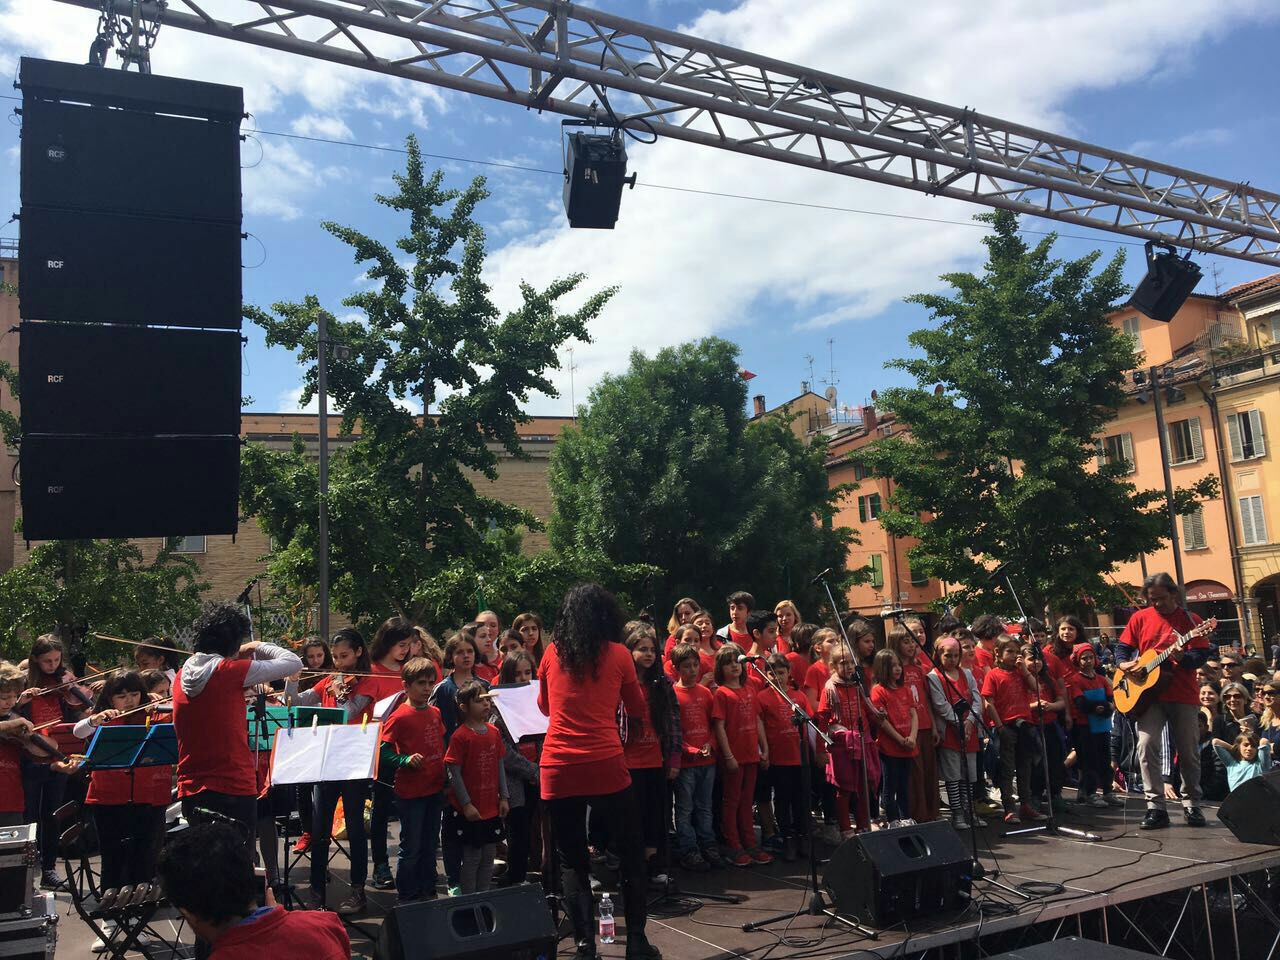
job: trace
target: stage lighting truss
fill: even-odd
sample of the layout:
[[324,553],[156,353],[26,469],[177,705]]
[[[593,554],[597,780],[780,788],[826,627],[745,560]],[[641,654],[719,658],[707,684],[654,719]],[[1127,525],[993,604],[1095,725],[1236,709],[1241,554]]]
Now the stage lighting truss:
[[[592,104],[612,93],[613,107],[628,129],[645,125],[661,136],[1083,226],[1276,266],[1280,265],[1280,195],[1238,182],[1204,175],[959,108],[899,93],[557,0],[436,0],[420,3],[397,0],[170,0],[167,10],[139,0],[104,0],[124,16],[139,6],[144,15],[170,26],[406,78],[539,110],[590,120]],[[97,10],[100,0],[58,0]]]

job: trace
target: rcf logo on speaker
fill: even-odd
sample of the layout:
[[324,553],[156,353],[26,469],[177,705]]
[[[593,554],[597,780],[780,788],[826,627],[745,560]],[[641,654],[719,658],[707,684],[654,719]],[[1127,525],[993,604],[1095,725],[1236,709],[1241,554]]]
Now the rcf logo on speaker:
[[56,270],[62,270],[66,262],[62,260],[47,260],[46,265],[47,269]]
[[47,487],[47,494],[54,495],[60,494],[64,491],[64,487],[61,485],[51,485]]
[[67,156],[67,152],[64,146],[58,145],[53,145],[46,148],[46,156],[51,162],[59,163],[65,160]]
[[47,375],[47,383],[54,384],[60,384],[64,382],[64,375],[51,375]]

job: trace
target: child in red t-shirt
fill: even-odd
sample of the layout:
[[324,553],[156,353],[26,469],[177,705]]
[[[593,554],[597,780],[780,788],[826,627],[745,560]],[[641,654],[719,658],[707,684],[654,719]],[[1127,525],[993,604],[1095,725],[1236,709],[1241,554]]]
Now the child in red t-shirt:
[[[656,856],[666,848],[667,783],[677,777],[680,769],[679,710],[670,680],[666,677],[657,661],[656,636],[650,624],[640,623],[627,632],[624,642],[632,654],[646,709],[641,717],[629,717],[624,753],[633,791],[638,799],[646,858],[653,876],[660,872],[660,859]],[[605,828],[616,831],[619,825]]]
[[[1038,735],[1032,723],[1031,703],[1035,683],[1021,656],[1019,640],[1006,636],[997,642],[997,662],[984,680],[982,694],[995,714],[994,728],[999,739],[1001,764],[1000,788],[1005,822],[1011,824],[1021,823],[1022,818],[1042,821],[1046,817],[1031,805],[1031,767],[1039,752]],[[1013,793],[1015,774],[1021,810],[1016,803]]]
[[801,842],[807,842],[810,830],[810,812],[803,800],[801,778],[808,773],[801,765],[801,736],[807,736],[807,731],[794,723],[793,703],[807,713],[807,701],[804,695],[792,689],[792,671],[788,656],[776,652],[768,658],[767,665],[774,683],[786,694],[785,700],[771,687],[766,687],[759,696],[766,738],[769,750],[769,767],[766,773],[768,791],[772,793],[773,816],[776,829],[777,846],[787,862],[797,859]]
[[12,712],[25,686],[26,674],[11,663],[0,661],[0,733],[11,735],[0,739],[0,826],[15,826],[24,822],[25,796],[22,781],[22,767],[25,751],[20,738],[32,729],[31,721]]
[[827,722],[832,742],[827,761],[826,779],[835,789],[835,814],[841,836],[823,835],[830,842],[837,843],[853,834],[850,820],[851,798],[857,798],[853,816],[859,831],[870,830],[870,802],[880,787],[881,766],[871,733],[873,726],[881,723],[881,716],[872,705],[857,677],[856,652],[851,653],[842,643],[831,648],[828,664],[831,675],[823,692],[821,717]]
[[[1058,719],[1068,705],[1066,689],[1050,661],[1046,660],[1037,644],[1027,642],[1021,646],[1021,655],[1036,686],[1029,694],[1033,726],[1043,727],[1044,764],[1033,764],[1032,789],[1037,798],[1044,795],[1046,786],[1045,777],[1047,773],[1048,799],[1056,810],[1066,810],[1061,794],[1066,777],[1065,763],[1066,755],[1065,745]],[[1037,746],[1042,742],[1038,730],[1036,734]],[[1031,804],[1034,810],[1039,808],[1038,799]]]
[[[167,764],[154,767],[94,770],[90,775],[90,783],[85,802],[93,815],[101,852],[101,886],[103,890],[150,882],[154,879],[164,821],[164,811],[171,801],[173,768]],[[111,674],[103,687],[92,715],[77,722],[72,733],[83,740],[91,740],[99,727],[131,724],[146,725],[146,712],[137,710],[148,701],[143,681],[136,671]],[[104,949],[99,942],[95,944],[96,953]]]
[[909,793],[914,757],[918,755],[919,711],[916,706],[911,686],[903,682],[903,667],[898,655],[886,648],[878,652],[874,658],[873,673],[876,682],[871,692],[871,703],[886,716],[880,729],[879,746],[882,769],[882,799],[885,815],[890,822],[905,819],[909,811]]
[[937,821],[940,811],[936,747],[940,734],[935,730],[929,700],[927,676],[933,668],[933,664],[921,648],[918,638],[911,625],[920,621],[915,620],[891,630],[886,640],[886,648],[897,654],[903,670],[902,686],[909,689],[918,720],[917,752],[912,761],[910,788],[909,817],[920,823]]
[[438,678],[435,663],[424,657],[414,657],[406,661],[401,670],[406,699],[382,723],[381,763],[394,770],[394,789],[401,830],[395,881],[398,902],[436,898],[436,850],[440,827],[444,781],[444,726],[438,709],[430,705],[429,698]]
[[[1076,671],[1072,676],[1068,691],[1074,722],[1070,731],[1076,748],[1079,779],[1077,803],[1087,803],[1093,807],[1124,806],[1124,800],[1113,794],[1114,775],[1112,770],[1110,749],[1113,694],[1111,686],[1106,677],[1096,671],[1097,657],[1090,642],[1080,642],[1073,647],[1071,658]],[[1100,787],[1102,791],[1101,797],[1096,796],[1094,791]]]
[[769,864],[773,858],[756,844],[752,811],[756,782],[760,766],[768,764],[768,749],[756,691],[751,685],[743,683],[743,665],[737,660],[744,652],[737,644],[729,643],[717,650],[715,673],[718,686],[715,691],[716,710],[713,716],[713,726],[720,755],[723,799],[721,825],[728,849],[727,862],[738,867],[747,867],[754,863]]
[[698,681],[701,668],[700,651],[693,643],[681,642],[672,649],[671,660],[677,671],[675,694],[680,714],[682,745],[679,774],[675,782],[675,823],[678,853],[681,866],[691,871],[704,872],[723,861],[716,846],[713,822],[712,799],[716,772],[713,740],[714,696],[708,688]]
[[487,722],[490,712],[490,698],[484,686],[473,679],[457,691],[457,704],[463,723],[454,731],[444,758],[449,778],[451,803],[464,817],[455,823],[463,854],[460,876],[461,892],[465,894],[490,889],[497,842],[503,837],[502,818],[508,813],[508,792],[502,760],[506,749],[497,728]]

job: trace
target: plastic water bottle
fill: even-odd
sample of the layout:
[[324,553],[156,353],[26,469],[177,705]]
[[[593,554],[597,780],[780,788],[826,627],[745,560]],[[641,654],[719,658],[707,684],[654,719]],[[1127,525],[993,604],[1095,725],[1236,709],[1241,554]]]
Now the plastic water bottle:
[[599,903],[599,941],[608,944],[615,942],[616,927],[613,903],[610,897],[606,892]]

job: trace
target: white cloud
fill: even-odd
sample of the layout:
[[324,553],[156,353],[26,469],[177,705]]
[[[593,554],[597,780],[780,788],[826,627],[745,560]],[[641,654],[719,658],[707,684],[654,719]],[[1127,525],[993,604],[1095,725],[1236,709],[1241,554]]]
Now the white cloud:
[[345,122],[339,117],[334,115],[321,115],[309,113],[296,118],[291,124],[292,132],[301,136],[317,137],[336,140],[351,140],[353,136],[352,132]]
[[[575,270],[589,274],[589,290],[616,284],[621,290],[591,331],[596,342],[577,351],[576,393],[580,399],[602,373],[623,369],[633,346],[648,350],[712,333],[730,335],[749,326],[778,325],[810,329],[869,322],[907,293],[939,288],[938,274],[974,264],[981,252],[972,227],[879,218],[643,188],[625,192],[619,224],[614,232],[570,231],[557,202],[529,214],[541,227],[490,254],[490,284],[508,309],[522,277],[539,283]],[[1173,55],[1268,10],[1259,0],[1115,3],[1087,0],[1066,7],[1000,0],[979,5],[933,0],[911,4],[855,4],[833,0],[746,0],[730,11],[705,13],[683,31],[761,54],[1039,127],[1089,138],[1063,111],[1069,95],[1129,83],[1163,67]],[[980,207],[677,142],[663,141],[647,147],[629,145],[630,167],[642,182],[817,204],[862,208],[909,216],[967,221]],[[568,372],[560,370],[555,382],[567,398]],[[567,409],[567,403],[540,402],[534,410]]]

